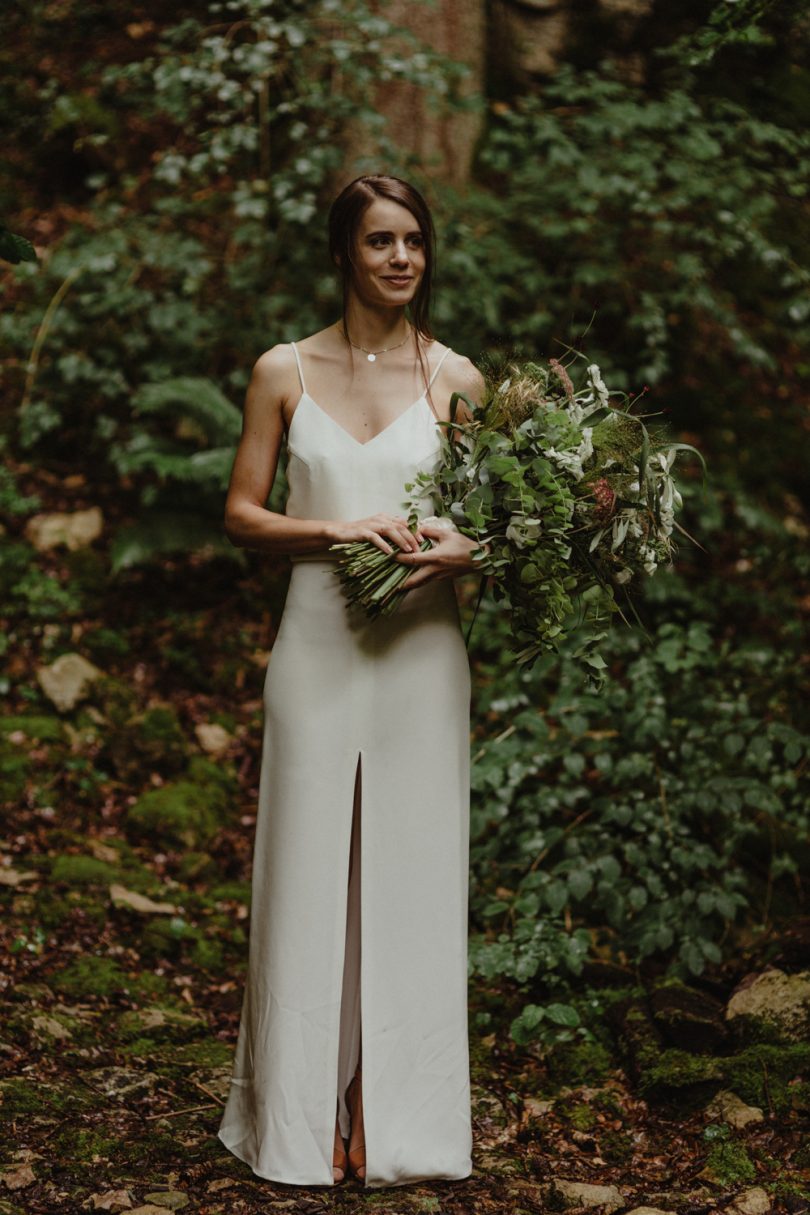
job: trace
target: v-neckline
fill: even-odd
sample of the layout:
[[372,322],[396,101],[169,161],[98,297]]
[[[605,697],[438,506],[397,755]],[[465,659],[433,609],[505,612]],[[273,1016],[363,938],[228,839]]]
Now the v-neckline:
[[383,436],[413,410],[421,402],[427,400],[425,391],[413,402],[397,415],[388,425],[365,441],[360,441],[341,425],[334,417],[321,407],[308,391],[303,390],[296,405],[288,431],[288,437],[302,401],[305,398],[344,435],[356,446],[360,448],[367,447]]

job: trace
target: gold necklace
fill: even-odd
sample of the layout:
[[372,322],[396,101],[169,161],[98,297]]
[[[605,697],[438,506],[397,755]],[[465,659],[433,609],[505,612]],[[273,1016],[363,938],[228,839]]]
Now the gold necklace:
[[349,337],[345,329],[341,328],[343,335],[350,344],[350,345],[366,354],[368,362],[375,362],[378,355],[400,347],[406,343],[411,335],[409,329],[404,339],[399,343],[390,347],[375,351],[371,351],[353,342]]

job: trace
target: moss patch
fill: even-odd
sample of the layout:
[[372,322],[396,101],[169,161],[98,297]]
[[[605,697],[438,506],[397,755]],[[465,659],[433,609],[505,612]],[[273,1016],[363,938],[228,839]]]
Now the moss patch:
[[51,984],[58,992],[77,999],[86,999],[93,996],[108,997],[125,989],[128,984],[127,976],[113,959],[92,955],[88,955],[77,959],[51,977]]
[[736,1142],[729,1141],[715,1144],[707,1156],[706,1168],[710,1173],[712,1178],[722,1185],[753,1182],[756,1177],[755,1167],[743,1145]]
[[107,863],[92,856],[61,855],[55,858],[51,865],[51,878],[56,882],[81,886],[105,886],[118,879],[116,870]]
[[612,1054],[599,1042],[575,1042],[558,1045],[548,1055],[547,1064],[551,1078],[557,1083],[575,1085],[603,1079],[613,1065]]
[[42,715],[18,715],[0,717],[0,736],[6,736],[13,733],[21,732],[29,739],[44,742],[60,742],[64,740],[64,725],[58,718]]
[[170,1007],[154,1006],[143,1010],[131,1010],[124,1013],[118,1018],[114,1032],[117,1039],[123,1042],[131,1042],[148,1037],[152,1042],[186,1042],[207,1032],[207,1024],[203,1020]]
[[194,849],[211,841],[222,823],[229,799],[222,788],[213,783],[196,783],[188,778],[145,792],[130,809],[126,819],[127,831],[137,837],[144,837],[161,844],[174,844]]
[[720,1060],[729,1086],[747,1103],[759,1106],[766,1110],[772,1105],[775,1113],[784,1113],[794,1105],[797,1086],[790,1083],[798,1078],[810,1079],[810,1043],[796,1043],[788,1045],[777,1045],[760,1043],[749,1047],[735,1055]]

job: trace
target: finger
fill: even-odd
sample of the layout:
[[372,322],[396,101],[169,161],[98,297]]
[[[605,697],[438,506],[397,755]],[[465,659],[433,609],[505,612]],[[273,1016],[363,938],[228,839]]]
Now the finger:
[[407,527],[392,529],[386,533],[394,540],[403,551],[417,551],[419,546],[417,540]]
[[389,554],[393,553],[394,551],[393,547],[380,535],[371,531],[366,538],[370,542],[384,553]]

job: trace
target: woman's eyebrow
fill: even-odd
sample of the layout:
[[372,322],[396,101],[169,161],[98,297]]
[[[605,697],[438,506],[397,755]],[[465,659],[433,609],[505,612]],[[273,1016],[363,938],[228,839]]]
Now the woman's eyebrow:
[[[379,230],[366,233],[366,239],[373,237],[382,236],[392,237],[395,234],[391,231],[387,231]],[[407,237],[416,236],[422,236],[421,230],[415,229],[406,233]]]

